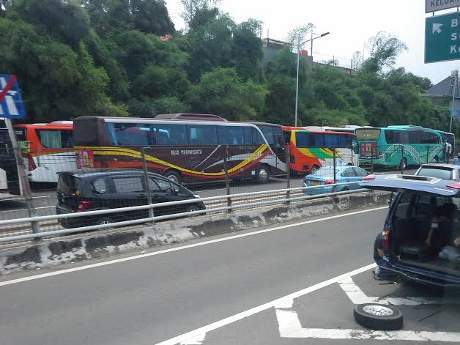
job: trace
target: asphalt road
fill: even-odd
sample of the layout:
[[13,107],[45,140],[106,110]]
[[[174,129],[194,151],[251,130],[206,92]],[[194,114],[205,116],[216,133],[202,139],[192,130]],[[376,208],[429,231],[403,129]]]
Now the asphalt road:
[[[382,225],[386,211],[381,209],[305,224],[279,227],[272,231],[238,233],[238,237],[222,237],[200,242],[194,242],[177,251],[167,251],[101,266],[47,277],[47,272],[39,279],[14,282],[6,286],[4,281],[27,276],[22,274],[5,277],[0,282],[0,344],[45,344],[152,345],[260,305],[277,298],[324,281],[371,263],[372,242]],[[261,344],[304,344],[304,342],[286,342],[279,337],[274,310],[268,309],[256,315],[245,324],[243,319],[228,327],[220,329],[222,336],[211,333],[212,340],[203,344],[255,344],[259,338]],[[192,338],[192,342],[183,341],[182,344],[198,344]],[[320,315],[322,309],[309,310]]]

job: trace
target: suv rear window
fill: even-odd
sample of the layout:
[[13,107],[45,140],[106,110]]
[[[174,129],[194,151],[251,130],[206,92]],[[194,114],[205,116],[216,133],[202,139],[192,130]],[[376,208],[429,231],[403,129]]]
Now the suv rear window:
[[448,180],[452,178],[452,170],[448,168],[436,167],[421,167],[417,174],[419,176],[432,177],[441,179]]
[[134,177],[121,177],[113,178],[113,182],[117,193],[128,193],[143,192],[144,190],[142,177],[138,176]]
[[57,187],[57,191],[62,193],[65,195],[73,195],[78,189],[78,179],[71,175],[65,174],[61,174],[59,177]]

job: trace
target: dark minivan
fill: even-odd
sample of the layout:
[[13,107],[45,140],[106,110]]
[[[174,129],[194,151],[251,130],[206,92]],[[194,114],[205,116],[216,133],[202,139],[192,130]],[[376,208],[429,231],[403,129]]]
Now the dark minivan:
[[[63,172],[59,173],[57,192],[58,203],[56,208],[57,214],[61,214],[108,209],[114,209],[124,207],[139,206],[148,204],[148,196],[146,192],[144,172],[139,170],[101,171],[94,170],[88,171],[81,171]],[[200,198],[183,186],[175,183],[158,174],[148,173],[148,182],[153,204],[159,203]],[[126,220],[148,218],[148,210],[135,210],[131,211],[60,219],[61,225],[65,227],[74,227],[112,223]],[[155,216],[185,212],[198,211],[206,208],[200,199],[195,202],[179,205],[160,207],[154,208]]]
[[460,287],[460,183],[452,180],[443,180],[438,178],[407,175],[380,175],[362,182],[360,186],[371,189],[397,192],[391,203],[382,232],[378,235],[374,245],[374,258],[378,266],[377,273],[387,277],[392,273],[396,273],[417,281],[434,285]]

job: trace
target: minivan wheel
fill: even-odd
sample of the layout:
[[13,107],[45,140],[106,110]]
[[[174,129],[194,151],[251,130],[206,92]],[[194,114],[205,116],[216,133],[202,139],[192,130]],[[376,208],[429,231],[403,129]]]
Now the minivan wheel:
[[179,173],[175,171],[172,170],[165,172],[164,176],[171,181],[177,183],[177,184],[181,184],[181,177]]
[[353,313],[354,317],[357,323],[369,329],[378,330],[400,330],[403,326],[403,316],[401,311],[397,308],[391,305],[384,305],[376,303],[367,303],[365,304],[355,305]]

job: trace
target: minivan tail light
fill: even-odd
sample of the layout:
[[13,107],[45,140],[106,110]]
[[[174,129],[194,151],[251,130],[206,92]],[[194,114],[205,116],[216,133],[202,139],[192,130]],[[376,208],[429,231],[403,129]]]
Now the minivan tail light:
[[325,184],[329,185],[330,184],[334,184],[334,180],[332,179],[326,179],[325,182]]
[[78,211],[84,211],[90,208],[91,206],[91,201],[83,200],[79,202],[78,207]]
[[388,229],[384,229],[382,232],[382,249],[385,250],[389,250],[390,248],[390,243],[389,239],[390,235],[390,230]]

